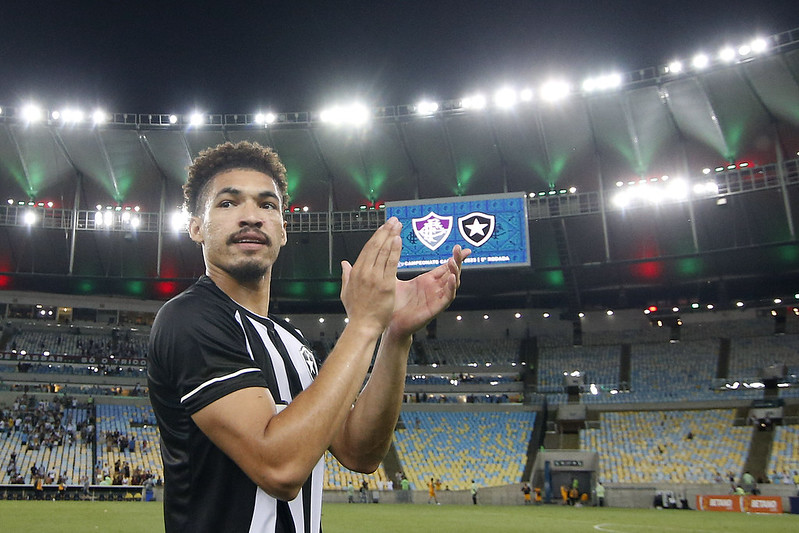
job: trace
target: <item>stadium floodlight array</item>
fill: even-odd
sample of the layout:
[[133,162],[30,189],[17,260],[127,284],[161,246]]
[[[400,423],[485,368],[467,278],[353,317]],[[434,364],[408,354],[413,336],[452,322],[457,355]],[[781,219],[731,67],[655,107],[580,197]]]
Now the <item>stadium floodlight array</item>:
[[[251,114],[210,114],[193,111],[187,114],[149,114],[109,113],[98,109],[91,113],[93,125],[111,124],[115,125],[196,128],[218,126],[266,127],[284,124],[308,124],[318,122],[341,126],[363,126],[373,119],[395,119],[408,116],[429,117],[441,113],[459,113],[489,109],[489,102],[482,94],[458,99],[427,101],[409,105],[384,106],[370,109],[363,104],[337,106],[318,112],[298,112],[280,113],[259,111]],[[529,87],[517,91],[506,86],[495,91],[491,104],[494,109],[505,110],[533,101],[536,94],[540,102],[555,103],[575,94],[589,96],[594,93],[617,90],[661,82],[681,76],[690,75],[715,67],[748,62],[766,53],[795,48],[799,45],[799,28],[765,37],[759,37],[734,45],[725,46],[715,54],[699,52],[689,60],[676,58],[664,65],[622,73],[614,72],[584,79],[578,91],[573,91],[570,81],[566,80],[544,82],[535,93]],[[66,108],[47,112],[33,103],[26,103],[18,109],[13,107],[0,107],[0,120],[14,120],[26,123],[47,122],[51,124],[86,124],[88,115],[78,108]]]

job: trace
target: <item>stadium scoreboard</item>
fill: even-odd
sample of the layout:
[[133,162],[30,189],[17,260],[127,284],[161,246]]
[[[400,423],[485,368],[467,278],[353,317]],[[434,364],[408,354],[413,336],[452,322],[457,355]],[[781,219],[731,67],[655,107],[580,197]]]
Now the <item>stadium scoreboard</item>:
[[403,225],[402,236],[403,248],[398,269],[403,270],[426,270],[446,262],[451,255],[452,247],[457,244],[472,250],[472,254],[464,262],[464,268],[490,268],[530,266],[530,256],[526,197],[524,193],[501,194],[391,202],[385,202],[386,218],[396,216]]

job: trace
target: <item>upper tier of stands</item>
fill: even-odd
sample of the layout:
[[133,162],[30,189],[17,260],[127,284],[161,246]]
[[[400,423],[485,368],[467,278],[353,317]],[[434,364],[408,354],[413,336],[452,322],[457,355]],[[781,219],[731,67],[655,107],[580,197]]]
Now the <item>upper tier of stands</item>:
[[[720,390],[716,379],[722,350],[719,338],[731,339],[727,378],[744,382],[756,378],[764,367],[774,363],[784,365],[793,376],[799,375],[799,333],[774,336],[774,321],[768,317],[688,323],[681,328],[681,342],[669,343],[667,329],[650,326],[633,329],[584,332],[582,346],[573,346],[567,335],[542,332],[538,337],[538,367],[534,372],[537,398],[545,394],[550,405],[567,401],[563,389],[563,373],[579,370],[586,375],[586,389],[579,399],[584,403],[616,403],[706,401],[762,398],[764,390],[741,387],[734,391]],[[5,346],[0,354],[0,373],[65,374],[88,377],[85,384],[66,379],[62,390],[76,394],[120,394],[112,387],[96,387],[90,378],[97,375],[138,379],[145,387],[146,333],[98,327],[84,328],[53,327],[37,324],[22,324],[4,332]],[[522,364],[522,339],[505,337],[480,339],[419,339],[412,357],[427,366],[448,366],[454,376],[471,371],[490,372],[491,366],[514,366],[514,376],[496,374],[487,381],[520,380],[527,374],[528,368]],[[486,390],[465,392],[433,390],[422,401],[447,402],[452,401],[497,402],[525,400],[516,392],[495,394],[486,386]],[[621,374],[621,354],[625,344],[630,346],[630,372],[627,380]],[[799,386],[778,390],[781,398],[799,398]],[[440,386],[430,371],[426,381],[413,378],[407,384]],[[25,382],[25,376],[16,375],[5,378],[7,382]],[[323,339],[324,350],[332,347],[332,339]],[[589,384],[596,384],[596,394],[588,393]],[[14,365],[24,352],[24,363]],[[789,330],[797,329],[792,319]],[[62,354],[74,356],[68,361]],[[799,385],[799,377],[791,380]]]

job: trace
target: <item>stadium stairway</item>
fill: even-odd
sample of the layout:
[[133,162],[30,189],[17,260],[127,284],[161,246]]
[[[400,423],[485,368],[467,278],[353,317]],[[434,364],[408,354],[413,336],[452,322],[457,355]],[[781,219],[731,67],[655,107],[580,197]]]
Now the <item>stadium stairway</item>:
[[774,437],[774,430],[760,431],[756,428],[753,428],[753,434],[747,458],[744,467],[744,471],[748,471],[756,479],[768,479],[767,471],[768,461],[771,453]]

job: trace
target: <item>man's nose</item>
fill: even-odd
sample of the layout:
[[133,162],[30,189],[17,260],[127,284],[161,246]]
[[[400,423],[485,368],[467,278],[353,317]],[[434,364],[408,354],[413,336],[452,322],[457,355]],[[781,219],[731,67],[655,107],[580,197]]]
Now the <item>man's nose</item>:
[[258,206],[251,202],[247,202],[241,207],[243,208],[239,224],[241,227],[250,226],[261,227],[263,224],[262,211]]

